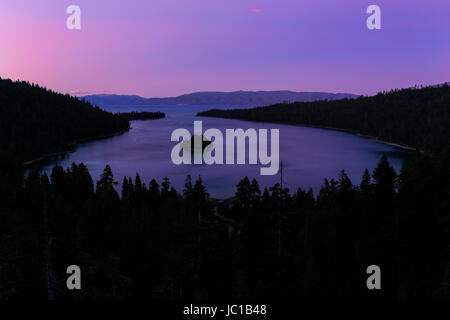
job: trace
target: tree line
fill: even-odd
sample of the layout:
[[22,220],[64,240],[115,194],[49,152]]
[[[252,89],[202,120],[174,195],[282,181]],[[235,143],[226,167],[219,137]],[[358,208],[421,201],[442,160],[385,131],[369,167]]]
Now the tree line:
[[395,90],[380,93],[372,97],[362,96],[356,99],[325,100],[310,102],[299,102],[278,104],[270,106],[247,109],[221,110],[215,109],[198,113],[198,116],[218,117],[254,121],[295,124],[343,129],[379,138],[384,141],[410,146],[428,152],[433,152],[445,145],[450,145],[450,88],[447,83],[441,86]]
[[133,120],[154,120],[158,119],[165,118],[165,114],[161,112],[139,112],[136,111],[132,112],[122,112],[116,113],[120,116],[130,121]]
[[72,96],[60,94],[36,85],[21,81],[13,81],[0,78],[0,150],[3,161],[16,162],[25,162],[46,154],[66,150],[68,146],[86,138],[108,135],[124,131],[130,128],[128,119],[105,111],[92,105],[88,102]]
[[[179,192],[172,187],[169,180],[144,182],[139,175],[124,178],[120,194],[115,190],[112,169],[107,165],[96,186],[85,164],[73,164],[68,170],[56,165],[50,176],[34,171],[24,180],[19,172],[2,176],[0,211],[0,297],[10,299],[47,298],[49,285],[58,299],[351,299],[450,299],[450,209],[450,173],[447,162],[423,154],[405,164],[398,175],[384,155],[372,173],[366,170],[359,185],[353,184],[343,170],[336,179],[326,179],[317,196],[310,190],[299,189],[292,193],[278,184],[262,190],[256,180],[245,177],[237,184],[235,197],[221,201],[210,198],[200,176],[195,181],[188,175],[183,192]],[[70,291],[65,287],[66,267],[73,264],[80,265],[83,290]],[[369,291],[366,286],[366,267],[374,264],[380,266],[382,273],[382,290]],[[43,262],[50,262],[52,272],[49,276]]]

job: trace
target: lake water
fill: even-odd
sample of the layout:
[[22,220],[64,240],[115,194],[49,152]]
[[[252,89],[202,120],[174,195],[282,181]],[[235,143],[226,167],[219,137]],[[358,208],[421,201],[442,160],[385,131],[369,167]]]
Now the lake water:
[[[132,129],[122,135],[79,144],[74,152],[49,159],[42,168],[50,174],[53,166],[57,163],[67,168],[73,163],[85,163],[89,169],[94,180],[98,180],[106,164],[112,167],[116,180],[121,182],[124,176],[134,178],[138,172],[142,181],[148,183],[153,177],[160,183],[163,177],[167,176],[178,191],[182,191],[186,176],[190,174],[194,179],[200,175],[212,197],[223,198],[234,195],[236,184],[245,176],[258,179],[260,186],[271,186],[280,180],[280,175],[270,176],[260,176],[260,165],[174,165],[171,160],[171,151],[176,142],[170,142],[171,132],[177,128],[187,128],[192,134],[194,120],[203,120],[203,130],[210,128],[220,129],[225,136],[225,129],[241,128],[245,130],[249,128],[280,129],[280,158],[283,163],[283,184],[293,192],[299,187],[306,189],[313,188],[316,195],[325,178],[336,178],[342,169],[346,171],[354,184],[359,184],[365,167],[372,171],[377,164],[382,154],[386,154],[391,164],[398,172],[404,159],[409,153],[395,147],[349,133],[337,131],[299,126],[262,123],[225,119],[196,117],[197,112],[213,108],[213,106],[189,106],[133,107],[113,107],[103,106],[104,109],[114,112],[141,111],[160,111],[166,113],[166,119],[132,121]],[[116,188],[120,191],[120,185]]]

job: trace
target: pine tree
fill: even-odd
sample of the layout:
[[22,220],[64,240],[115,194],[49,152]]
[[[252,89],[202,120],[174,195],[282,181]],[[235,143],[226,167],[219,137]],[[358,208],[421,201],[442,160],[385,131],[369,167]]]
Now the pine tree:
[[250,189],[251,201],[253,205],[255,205],[259,203],[261,192],[259,185],[256,179],[253,179],[251,183]]
[[379,164],[377,166],[374,170],[372,175],[374,180],[375,187],[378,194],[387,195],[393,195],[395,191],[397,175],[393,167],[389,163],[386,155],[383,155],[380,160]]
[[353,184],[344,170],[343,170],[340,172],[338,184],[340,186],[338,187],[340,192],[345,192],[349,191],[353,188]]
[[124,177],[122,185],[122,200],[126,202],[129,202],[130,200],[130,190],[128,182],[128,179],[125,177]]
[[251,195],[251,186],[250,181],[246,175],[238,184],[237,186],[237,190],[235,195],[236,197],[243,206],[246,207],[250,205]]
[[135,185],[134,190],[135,188],[136,193],[140,193],[142,190],[142,183],[139,175],[137,172],[135,180]]
[[192,200],[193,190],[192,180],[191,175],[188,174],[186,178],[185,185],[185,187],[183,191],[183,195],[186,200]]
[[113,186],[114,179],[112,178],[114,177],[110,166],[108,165],[107,164],[101,176],[100,180],[97,182],[96,195],[101,198],[103,197],[114,198],[114,199],[119,197],[118,196]]
[[203,183],[201,176],[199,174],[199,176],[195,183],[193,190],[195,199],[200,202],[203,203],[209,198],[209,194],[206,191],[206,189]]
[[163,199],[167,199],[170,193],[170,181],[168,177],[164,177],[163,180],[163,182],[161,184],[161,196]]
[[369,192],[369,191],[371,187],[371,178],[369,170],[366,168],[363,174],[362,180],[360,186],[360,188],[361,192],[365,193]]

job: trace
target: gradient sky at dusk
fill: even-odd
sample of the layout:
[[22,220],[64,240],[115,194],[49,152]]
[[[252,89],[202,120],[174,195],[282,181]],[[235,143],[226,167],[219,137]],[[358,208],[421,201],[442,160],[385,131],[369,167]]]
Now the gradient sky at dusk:
[[[307,0],[32,0],[0,0],[0,77],[25,80],[38,83],[59,92],[78,94],[106,93],[135,94],[147,97],[178,95],[195,91],[278,90],[346,92],[362,94],[373,94],[379,91],[422,84],[426,85],[450,81],[450,0]],[[366,8],[371,4],[380,5],[382,12],[382,30],[371,31],[366,28]],[[82,30],[66,29],[66,8],[72,4],[80,5],[82,12]]]

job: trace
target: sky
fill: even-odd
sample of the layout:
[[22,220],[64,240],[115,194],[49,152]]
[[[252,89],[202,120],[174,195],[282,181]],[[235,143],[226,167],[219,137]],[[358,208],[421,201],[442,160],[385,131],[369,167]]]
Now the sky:
[[[59,92],[81,95],[100,93],[133,94],[149,97],[164,97],[199,91],[278,90],[340,92],[371,95],[381,91],[418,85],[429,85],[450,81],[450,1],[442,0],[200,0],[0,0],[0,77],[30,81]],[[67,7],[74,4],[81,8],[81,30],[70,30],[66,27]],[[370,30],[366,27],[367,7],[374,4],[381,8],[381,30]]]

